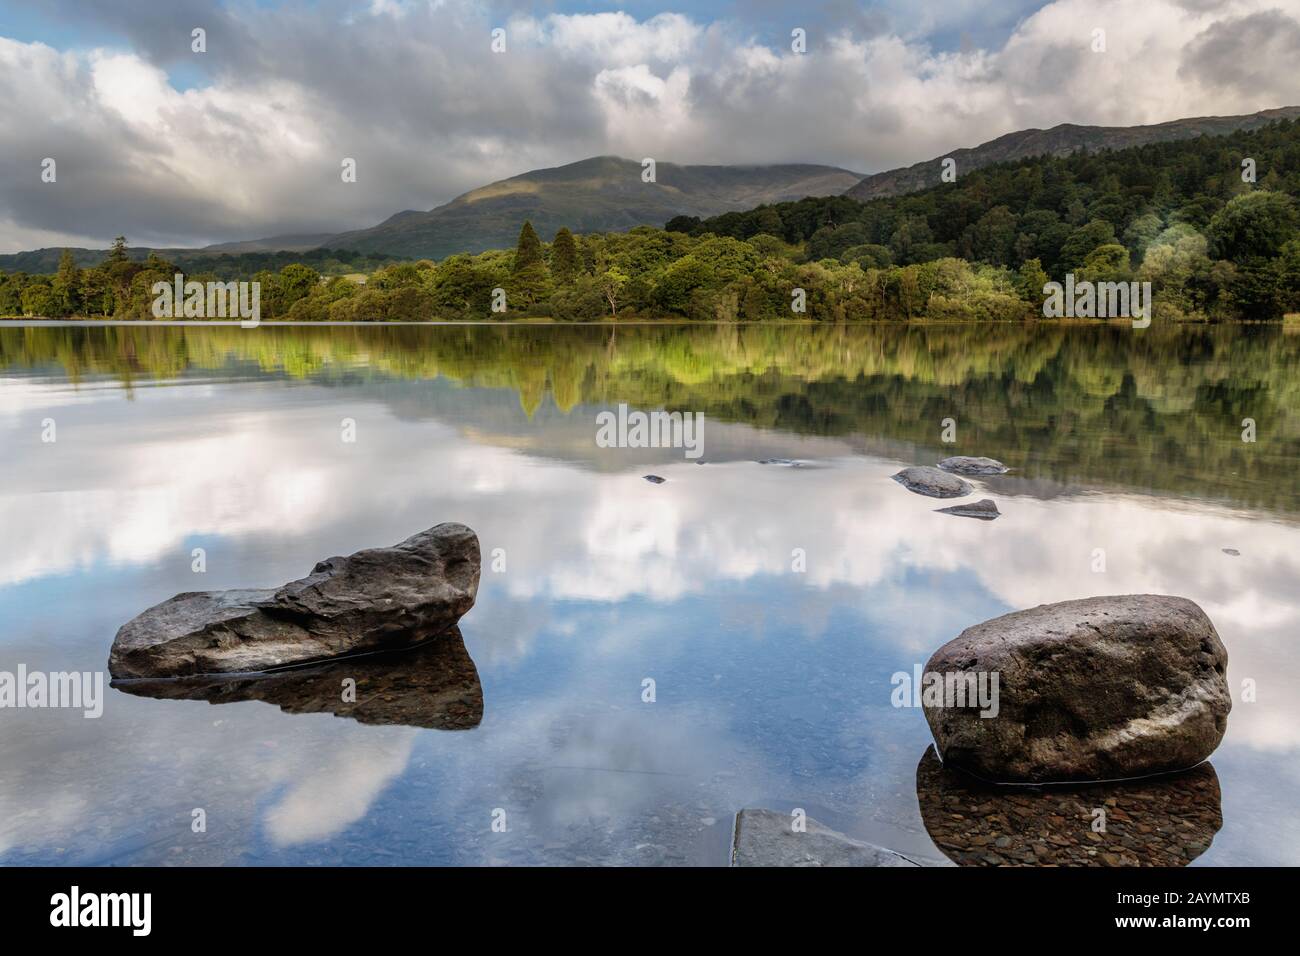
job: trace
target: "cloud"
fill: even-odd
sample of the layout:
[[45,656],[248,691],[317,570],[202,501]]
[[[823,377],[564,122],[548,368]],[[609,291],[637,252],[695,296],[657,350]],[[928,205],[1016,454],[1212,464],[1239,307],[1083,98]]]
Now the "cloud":
[[1268,95],[1295,96],[1295,65],[1300,59],[1300,21],[1276,8],[1214,23],[1192,41],[1185,50],[1179,75],[1201,78],[1221,87],[1238,91],[1247,96]]
[[[808,32],[807,54],[790,50],[790,16],[761,1],[734,6],[731,18],[706,22],[696,14],[665,12],[641,20],[624,12],[532,14],[462,2],[335,2],[246,5],[175,4],[163,13],[140,4],[63,2],[54,8],[103,34],[99,47],[59,49],[44,43],[0,39],[0,230],[0,252],[36,244],[103,242],[122,231],[136,244],[185,245],[287,232],[331,231],[370,225],[403,208],[426,209],[491,180],[604,153],[695,163],[823,162],[869,172],[914,162],[1021,128],[1068,122],[1136,125],[1192,115],[1241,113],[1300,102],[1300,75],[1292,68],[1300,41],[1300,0],[1236,0],[1215,4],[1169,0],[1058,0],[1024,15],[1024,2],[1010,2],[985,20],[1009,24],[988,36],[968,9],[886,7],[866,18],[831,3],[800,11]],[[358,181],[344,185],[338,172],[343,158],[357,159]],[[40,182],[42,158],[58,160],[58,183]],[[192,27],[207,29],[207,53],[190,52]],[[491,29],[506,29],[507,51],[491,52]],[[1106,30],[1106,53],[1090,49],[1096,29]],[[963,34],[957,47],[937,39],[939,30]]]

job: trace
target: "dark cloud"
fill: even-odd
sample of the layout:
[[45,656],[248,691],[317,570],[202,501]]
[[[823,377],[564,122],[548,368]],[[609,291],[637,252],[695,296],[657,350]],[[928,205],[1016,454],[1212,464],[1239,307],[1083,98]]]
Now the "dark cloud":
[[1179,70],[1180,78],[1194,80],[1205,86],[1230,88],[1253,97],[1286,97],[1295,95],[1297,75],[1300,71],[1300,19],[1277,8],[1214,23],[1187,45]]

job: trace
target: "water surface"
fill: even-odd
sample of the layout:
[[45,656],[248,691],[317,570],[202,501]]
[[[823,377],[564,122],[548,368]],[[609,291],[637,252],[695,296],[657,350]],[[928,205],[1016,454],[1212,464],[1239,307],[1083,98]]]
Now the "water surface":
[[[1272,328],[1123,329],[1042,325],[1027,327],[692,327],[0,328],[0,670],[103,670],[115,629],[145,608],[184,590],[275,585],[307,573],[319,558],[393,543],[443,520],[463,521],[478,531],[486,560],[478,599],[456,643],[407,661],[357,664],[370,690],[364,709],[339,708],[331,693],[340,673],[325,667],[236,693],[221,688],[109,689],[100,720],[73,711],[0,710],[0,863],[263,864],[725,863],[733,814],[742,807],[801,808],[830,827],[925,858],[982,861],[936,843],[953,837],[934,815],[961,804],[990,808],[924,762],[930,737],[921,711],[890,706],[891,674],[910,670],[966,626],[1015,608],[1097,594],[1159,591],[1193,598],[1209,613],[1229,650],[1234,707],[1225,741],[1195,780],[1156,786],[1161,848],[1127,846],[1123,859],[1168,863],[1171,853],[1198,864],[1300,864],[1300,647],[1300,337]],[[950,454],[993,455],[1014,468],[1010,476],[974,482],[1004,513],[993,523],[953,517],[888,478],[904,464],[930,464]],[[596,413],[621,404],[705,413],[704,465],[675,450],[597,448]],[[1051,796],[1072,840],[1088,828],[1065,796]],[[956,420],[956,442],[940,441],[944,418]],[[206,550],[206,573],[192,572],[193,548]],[[206,811],[207,832],[191,832],[194,809]],[[1243,419],[1254,420],[1257,441],[1242,442]],[[1257,702],[1241,700],[1245,679],[1257,683]],[[45,419],[56,423],[57,442],[42,442]],[[355,422],[356,442],[341,440],[344,419]]]

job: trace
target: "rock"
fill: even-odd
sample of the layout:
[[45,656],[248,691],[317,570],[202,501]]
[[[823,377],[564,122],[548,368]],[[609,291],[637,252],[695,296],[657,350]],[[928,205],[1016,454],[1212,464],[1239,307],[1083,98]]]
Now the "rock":
[[853,839],[808,818],[805,833],[792,830],[793,817],[788,813],[759,809],[744,809],[737,814],[732,844],[731,865],[736,867],[832,866],[912,867],[922,865],[891,850]]
[[236,590],[182,593],[142,613],[119,629],[110,653],[109,670],[113,678],[166,677],[211,673],[251,672],[352,654],[413,646],[449,630],[474,604],[480,573],[480,549],[475,533],[463,525],[447,522],[413,536],[393,547],[362,550],[348,557],[333,557],[317,564],[310,575],[275,589]]
[[804,467],[804,462],[796,460],[781,458],[760,459],[758,463],[762,465],[772,465],[797,468]]
[[1190,768],[1209,756],[1223,737],[1231,701],[1226,681],[1227,653],[1208,617],[1196,604],[1184,598],[1158,595],[1125,595],[1075,600],[1019,611],[971,627],[935,652],[925,667],[926,673],[984,675],[987,688],[997,676],[996,716],[980,716],[994,708],[942,706],[921,700],[942,761],[992,781],[1042,782],[1116,779]]
[[969,503],[938,509],[937,512],[986,520],[993,520],[1000,516],[1000,512],[995,503],[990,499],[983,499],[974,503]]
[[1240,551],[1236,549],[1232,548],[1223,548],[1221,553],[1231,556],[1240,556]]
[[643,479],[654,484],[661,484],[663,483],[668,479],[655,475],[645,475]]
[[972,492],[972,486],[961,478],[929,466],[913,466],[904,469],[893,476],[893,480],[897,481],[909,490],[919,494],[937,498],[952,498],[965,496]]
[[[985,865],[989,845],[1020,859],[1032,852],[1035,864],[1069,866],[1182,866],[1208,848],[1223,823],[1220,785],[1213,767],[1208,761],[1184,772],[1109,783],[1067,784],[1049,787],[1004,786],[987,783],[941,763],[930,746],[916,768],[916,787],[921,819],[930,837],[946,857],[960,865]],[[1093,842],[1114,852],[1090,856],[1087,852]],[[1100,819],[1106,829],[1099,834],[1092,829]]]
[[[135,696],[175,700],[205,700],[213,705],[254,700],[270,703],[291,714],[328,713],[372,725],[402,725],[444,730],[472,729],[481,723],[484,707],[481,683],[457,625],[446,633],[413,648],[302,665],[254,675],[221,675],[113,680],[112,687]],[[355,680],[355,700],[344,700],[341,689],[345,678]]]
[[937,464],[939,468],[952,473],[971,476],[989,476],[1005,474],[1010,470],[999,461],[987,457],[956,456],[945,459]]

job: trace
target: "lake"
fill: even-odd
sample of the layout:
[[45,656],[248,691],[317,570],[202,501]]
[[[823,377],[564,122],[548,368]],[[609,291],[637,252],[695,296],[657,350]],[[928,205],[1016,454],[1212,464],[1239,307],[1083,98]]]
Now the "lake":
[[[734,814],[743,808],[798,809],[833,829],[934,862],[1022,862],[1018,819],[1032,817],[1042,862],[1067,862],[1113,849],[1124,863],[1300,864],[1300,336],[1272,327],[1129,328],[1043,324],[1024,326],[692,326],[0,327],[0,671],[103,671],[116,629],[144,609],[181,591],[280,585],[326,557],[394,543],[445,520],[475,528],[485,557],[478,599],[455,638],[404,657],[280,673],[274,681],[141,692],[107,687],[98,720],[74,710],[0,709],[0,864],[726,864]],[[1223,744],[1199,770],[1123,789],[977,791],[934,764],[923,712],[891,704],[891,674],[910,671],[965,627],[1010,610],[1094,594],[1182,594],[1204,607],[1228,648],[1233,708]],[[958,454],[995,456],[1013,471],[974,483],[1003,513],[991,523],[953,516],[889,479],[898,469]],[[675,449],[602,448],[596,443],[597,414],[620,406],[704,413],[702,465]],[[1117,849],[1088,837],[1088,806],[1147,807]],[[366,674],[364,705],[338,714],[339,666]]]

